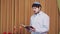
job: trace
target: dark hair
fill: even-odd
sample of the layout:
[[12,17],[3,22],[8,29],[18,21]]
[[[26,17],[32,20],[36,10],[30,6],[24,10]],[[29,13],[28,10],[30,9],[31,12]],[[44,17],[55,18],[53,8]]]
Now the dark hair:
[[38,7],[36,8],[42,7],[41,4],[33,4],[32,7]]

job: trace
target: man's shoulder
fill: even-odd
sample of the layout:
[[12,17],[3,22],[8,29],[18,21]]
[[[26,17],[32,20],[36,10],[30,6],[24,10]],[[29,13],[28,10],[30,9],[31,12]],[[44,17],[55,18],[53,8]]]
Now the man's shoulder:
[[31,14],[31,18],[34,17],[34,13],[32,16]]
[[47,13],[43,12],[42,15],[44,17],[48,17],[49,19],[49,15]]

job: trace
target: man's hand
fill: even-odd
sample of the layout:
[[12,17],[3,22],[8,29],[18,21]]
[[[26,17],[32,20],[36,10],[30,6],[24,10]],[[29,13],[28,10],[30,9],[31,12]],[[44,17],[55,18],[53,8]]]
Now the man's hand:
[[35,32],[35,28],[31,29],[33,28],[30,28],[31,31]]

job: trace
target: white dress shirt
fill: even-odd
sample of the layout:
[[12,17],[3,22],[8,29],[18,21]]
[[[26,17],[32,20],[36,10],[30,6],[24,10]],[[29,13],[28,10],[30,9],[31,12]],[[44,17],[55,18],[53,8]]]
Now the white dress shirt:
[[47,34],[44,32],[48,32],[49,30],[49,16],[42,11],[39,12],[39,13],[35,15],[35,14],[31,16],[31,18],[30,25],[34,27],[35,28],[35,32],[32,31],[31,34]]

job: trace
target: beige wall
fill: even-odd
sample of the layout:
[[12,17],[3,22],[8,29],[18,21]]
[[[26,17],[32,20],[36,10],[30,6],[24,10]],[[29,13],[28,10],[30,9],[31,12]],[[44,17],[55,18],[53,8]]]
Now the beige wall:
[[57,3],[59,10],[60,13],[60,0],[57,0]]
[[59,33],[60,31],[60,0],[57,0],[57,2],[59,10]]

